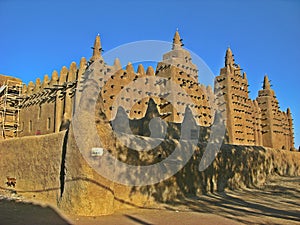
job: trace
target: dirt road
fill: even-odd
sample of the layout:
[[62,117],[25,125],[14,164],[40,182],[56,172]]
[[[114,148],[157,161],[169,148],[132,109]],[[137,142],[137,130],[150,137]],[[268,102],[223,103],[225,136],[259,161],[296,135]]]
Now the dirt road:
[[171,205],[165,205],[163,204],[156,209],[135,209],[120,211],[112,215],[99,217],[71,217],[62,215],[50,207],[43,207],[27,203],[3,200],[0,201],[0,224],[8,225],[13,224],[65,224],[88,225],[105,224],[109,225],[116,224],[138,224],[142,225],[159,224],[228,224],[245,224],[249,225],[260,224],[300,224],[300,177],[276,177],[268,181],[263,189],[248,189],[236,191],[227,191],[223,193],[205,195],[197,198],[189,199],[183,202],[176,202]]

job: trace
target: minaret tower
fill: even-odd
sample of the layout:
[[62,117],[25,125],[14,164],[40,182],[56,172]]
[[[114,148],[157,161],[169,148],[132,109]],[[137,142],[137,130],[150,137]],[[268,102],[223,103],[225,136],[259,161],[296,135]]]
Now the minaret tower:
[[183,43],[178,30],[177,29],[173,37],[172,50],[164,54],[162,62],[159,62],[156,69],[156,76],[165,78],[177,84],[179,88],[175,91],[166,90],[165,85],[160,85],[161,93],[170,94],[168,98],[173,100],[174,106],[168,101],[162,97],[159,111],[164,115],[169,115],[165,117],[165,121],[180,123],[183,121],[186,112],[186,108],[189,107],[197,123],[202,126],[210,126],[212,122],[211,104],[209,104],[205,86],[201,86],[198,82],[198,70],[196,65],[192,62],[191,53],[182,47]]
[[265,75],[264,78],[263,85],[263,89],[259,91],[257,101],[261,109],[262,115],[262,128],[263,146],[270,147],[274,147],[273,144],[273,112],[272,114],[273,102],[276,100],[274,92],[271,88],[271,86],[267,75]]
[[218,103],[219,107],[218,108],[226,114],[227,142],[231,144],[248,145],[253,145],[258,144],[255,137],[257,136],[253,127],[253,122],[254,124],[256,119],[255,117],[257,109],[254,106],[252,101],[249,97],[248,84],[246,73],[242,73],[239,65],[235,63],[234,54],[233,56],[232,50],[228,47],[225,54],[225,58],[224,67],[220,71],[220,75],[216,77],[215,82],[215,96],[219,99]]
[[292,115],[290,109],[291,108],[287,108],[287,112],[286,113],[288,121],[288,126],[287,131],[289,132],[285,135],[288,137],[288,141],[289,149],[294,150],[295,150],[294,143],[294,137],[293,122]]
[[274,148],[278,149],[289,150],[294,148],[293,127],[291,113],[289,109],[285,112],[281,111],[279,105],[277,98],[276,98],[274,90],[271,89],[271,85],[269,79],[267,75],[265,75],[263,85],[263,89],[259,91],[257,101],[261,110],[262,119],[262,134],[263,146]]
[[235,64],[233,55],[231,49],[228,47],[226,51],[225,60],[225,67],[229,66],[233,67],[234,65]]
[[183,44],[178,30],[176,30],[175,34],[174,34],[172,46],[172,50],[163,55],[163,63],[167,64],[168,65],[172,65],[187,73],[190,77],[194,79],[195,82],[198,82],[198,70],[196,65],[192,63],[192,60],[190,52],[182,48]]
[[98,59],[102,58],[102,50],[100,37],[99,33],[96,37],[94,44],[95,45],[91,48],[93,49],[93,54],[91,58],[90,59],[91,62],[93,62]]

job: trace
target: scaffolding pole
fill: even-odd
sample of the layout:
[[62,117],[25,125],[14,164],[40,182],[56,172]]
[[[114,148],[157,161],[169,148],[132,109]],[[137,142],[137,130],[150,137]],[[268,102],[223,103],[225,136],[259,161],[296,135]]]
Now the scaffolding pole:
[[19,111],[20,111],[19,106],[21,102],[22,84],[21,82],[13,81],[8,79],[5,82],[1,87],[0,85],[0,113],[1,119],[0,117],[1,137],[4,139],[16,137],[18,136],[20,118]]

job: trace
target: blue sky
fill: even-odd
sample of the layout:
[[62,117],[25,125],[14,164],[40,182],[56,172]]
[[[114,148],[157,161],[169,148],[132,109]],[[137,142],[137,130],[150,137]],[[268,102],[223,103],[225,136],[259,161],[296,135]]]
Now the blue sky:
[[282,109],[290,107],[294,118],[296,148],[300,145],[300,99],[299,90],[300,76],[299,72],[300,58],[300,1],[294,0],[260,0],[246,1],[230,0],[224,1],[220,0],[202,1],[191,0],[179,1],[169,0],[163,1],[155,0],[147,1],[135,0],[123,1],[119,0],[111,1],[80,1],[0,0],[0,26],[1,30],[0,43],[0,73],[19,77],[26,83],[45,74],[51,74],[54,69],[59,70],[64,65],[69,66],[72,61],[78,62],[82,56],[89,58],[91,54],[91,49],[95,36],[100,33],[104,50],[106,51],[126,43],[143,40],[154,40],[171,41],[176,28],[179,28],[181,36],[186,47],[201,57],[216,76],[223,65],[226,48],[230,46],[235,56],[236,61],[246,71],[250,87],[252,99],[256,97],[258,91],[261,87],[264,75],[268,74]]

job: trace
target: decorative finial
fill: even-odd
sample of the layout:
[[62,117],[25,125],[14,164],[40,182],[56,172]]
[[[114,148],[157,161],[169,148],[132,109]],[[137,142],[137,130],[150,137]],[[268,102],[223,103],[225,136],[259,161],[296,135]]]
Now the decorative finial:
[[150,66],[147,68],[146,75],[150,76],[154,76],[155,74],[154,70],[152,66]]
[[264,78],[263,89],[269,90],[271,85],[270,84],[267,74],[266,76],[265,74]]
[[229,46],[226,51],[225,60],[225,66],[229,65],[232,66],[234,65],[234,58],[231,50]]
[[92,47],[93,51],[93,55],[90,59],[90,61],[94,61],[100,58],[101,58],[102,47],[101,46],[100,36],[99,33],[96,37],[94,44],[94,47]]
[[123,69],[122,68],[122,66],[119,58],[115,58],[113,66],[114,66],[116,71]]
[[182,49],[183,43],[182,44],[182,39],[181,39],[179,34],[178,29],[177,29],[174,35],[173,41],[173,45],[172,50],[175,50]]
[[139,64],[138,66],[137,73],[141,74],[139,75],[144,75],[145,73],[145,72],[144,68],[142,64]]
[[126,65],[126,69],[127,73],[134,73],[134,69],[133,66],[131,62],[128,62],[127,67]]

